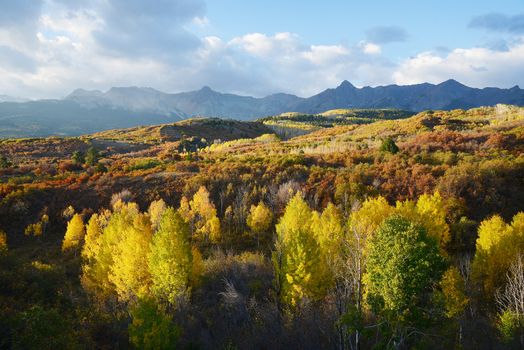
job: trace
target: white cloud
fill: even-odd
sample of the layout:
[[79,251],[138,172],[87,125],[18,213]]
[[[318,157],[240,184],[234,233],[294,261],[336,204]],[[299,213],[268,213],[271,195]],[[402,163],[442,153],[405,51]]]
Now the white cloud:
[[379,45],[369,42],[361,42],[359,46],[361,47],[363,52],[367,54],[373,55],[382,53],[381,52],[381,48]]
[[209,19],[205,16],[197,16],[192,19],[192,23],[202,28],[208,27],[210,24],[210,23]]
[[274,55],[281,55],[296,51],[298,44],[298,38],[295,34],[284,32],[282,33],[278,33],[273,36],[269,36],[261,33],[251,33],[238,37],[232,39],[228,44],[233,47],[238,47],[253,55],[263,57]]
[[520,42],[510,47],[505,51],[501,51],[484,48],[457,48],[443,56],[430,52],[424,52],[403,62],[393,75],[394,81],[399,84],[409,84],[425,82],[438,83],[448,79],[453,78],[467,85],[478,87],[493,86],[510,87],[516,84],[516,79],[521,81],[524,76],[524,42]]

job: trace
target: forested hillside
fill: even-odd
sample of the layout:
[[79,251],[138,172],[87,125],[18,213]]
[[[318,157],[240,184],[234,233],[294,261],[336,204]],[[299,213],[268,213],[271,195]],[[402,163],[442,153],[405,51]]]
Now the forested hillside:
[[[251,123],[203,119],[159,126],[110,131],[83,136],[0,140],[0,349],[120,348],[169,349],[520,349],[524,348],[524,108],[499,105],[466,110],[428,111],[411,116],[396,110],[333,111],[322,115],[284,115]],[[291,126],[299,136],[281,133],[273,126]]]

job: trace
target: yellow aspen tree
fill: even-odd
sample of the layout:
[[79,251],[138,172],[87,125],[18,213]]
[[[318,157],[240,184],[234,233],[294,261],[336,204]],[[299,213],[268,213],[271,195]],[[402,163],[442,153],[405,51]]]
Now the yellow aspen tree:
[[64,252],[70,250],[77,249],[82,243],[84,239],[85,233],[85,227],[82,218],[80,214],[74,214],[67,226],[67,227],[62,244],[62,251]]
[[442,250],[448,244],[451,238],[450,235],[450,228],[446,221],[446,209],[445,202],[438,191],[431,195],[424,194],[419,197],[416,203],[411,201],[397,202],[396,207],[397,213],[405,217],[411,221],[424,227],[429,235],[437,239]]
[[340,265],[340,262],[342,250],[341,250],[345,237],[345,229],[343,223],[342,214],[338,208],[333,203],[329,203],[327,207],[323,210],[322,215],[314,211],[312,218],[311,228],[319,245],[322,261],[321,266],[326,268],[325,269],[326,284],[327,282],[329,287],[334,281],[337,266]]
[[193,196],[192,200],[188,202],[187,198],[183,197],[181,201],[179,211],[183,218],[190,224],[190,228],[194,237],[203,240],[209,240],[213,243],[219,242],[221,238],[221,228],[220,221],[217,216],[216,208],[209,198],[209,193],[205,187],[201,186],[197,192]]
[[115,287],[118,297],[122,301],[131,301],[148,295],[150,286],[150,275],[148,267],[148,257],[152,235],[151,224],[148,215],[138,212],[126,226],[121,228],[120,235],[120,248],[118,254],[114,255],[109,275],[109,279]]
[[200,252],[197,248],[193,246],[191,249],[192,262],[191,275],[190,273],[191,278],[190,283],[192,287],[195,287],[199,285],[204,271],[204,261],[202,256]]
[[98,250],[98,239],[102,234],[111,214],[110,210],[105,210],[100,213],[96,213],[91,216],[86,226],[86,232],[84,240],[84,244],[82,250],[82,255],[83,259],[88,260],[92,258],[97,254]]
[[472,267],[474,279],[482,283],[485,295],[488,299],[493,299],[497,289],[503,287],[505,283],[505,276],[511,264],[515,259],[524,249],[524,213],[518,213],[513,218],[511,224],[507,224],[500,216],[496,215],[481,222],[478,231],[478,237],[476,243],[476,252]]
[[371,236],[378,228],[385,219],[395,213],[395,208],[389,204],[385,198],[381,196],[374,198],[365,200],[359,209],[351,214],[349,220],[349,226],[351,230],[355,230],[365,237]]
[[89,231],[93,230],[92,236],[99,235],[97,239],[93,239],[92,250],[93,254],[89,259],[85,259],[82,271],[81,281],[84,288],[96,296],[103,298],[115,292],[115,286],[109,277],[114,263],[114,259],[121,253],[123,247],[122,242],[128,230],[132,229],[134,218],[139,215],[139,211],[138,206],[134,203],[126,203],[120,202],[115,208],[103,230],[102,234],[94,233],[100,226],[100,216],[97,217],[97,226],[90,227]]
[[191,221],[192,217],[191,209],[189,203],[189,201],[187,197],[183,196],[181,199],[180,204],[178,211],[185,221],[189,223]]
[[167,207],[165,202],[161,199],[160,199],[150,203],[150,205],[148,209],[148,213],[150,218],[152,229],[155,232],[158,227],[162,218],[163,214]]
[[178,297],[184,294],[188,287],[191,275],[192,265],[192,254],[189,240],[190,238],[189,226],[177,212],[172,208],[167,208],[162,216],[157,231],[153,237],[150,246],[150,250],[148,258],[148,264],[152,282],[151,290],[156,299],[162,301],[166,301],[174,305]]
[[301,193],[297,193],[289,202],[283,215],[276,226],[277,239],[272,258],[275,270],[277,288],[282,302],[294,308],[303,298],[316,300],[322,297],[325,290],[324,277],[322,273],[320,248],[311,229],[311,223],[312,211],[302,197]]
[[261,236],[268,232],[270,230],[273,220],[273,214],[271,210],[261,201],[256,206],[254,205],[251,206],[249,215],[248,216],[246,222],[248,226],[256,237],[258,246],[260,240]]
[[469,301],[465,291],[465,282],[460,272],[456,267],[452,266],[445,271],[442,277],[440,284],[443,296],[446,316],[453,319],[463,313]]

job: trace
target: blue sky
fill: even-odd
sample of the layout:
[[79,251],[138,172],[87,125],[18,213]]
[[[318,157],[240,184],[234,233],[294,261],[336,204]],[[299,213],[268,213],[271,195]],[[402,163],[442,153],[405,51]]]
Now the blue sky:
[[352,0],[315,1],[165,0],[146,1],[142,0],[0,0],[0,94],[34,98],[62,97],[76,88],[105,90],[113,86],[148,86],[169,92],[193,90],[207,85],[219,91],[259,96],[277,92],[286,92],[306,96],[337,85],[345,79],[358,86],[429,82],[436,83],[452,78],[474,87],[524,85],[524,2],[520,0],[478,1]]

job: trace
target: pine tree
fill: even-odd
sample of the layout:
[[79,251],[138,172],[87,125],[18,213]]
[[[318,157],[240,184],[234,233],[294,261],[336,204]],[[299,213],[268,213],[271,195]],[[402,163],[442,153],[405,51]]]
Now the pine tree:
[[97,162],[98,164],[99,156],[100,158],[99,153],[94,147],[90,147],[87,151],[85,157],[85,164],[89,165],[90,166],[94,166]]
[[379,149],[382,152],[388,152],[394,154],[398,153],[399,149],[395,142],[394,141],[391,137],[388,137],[384,139]]

